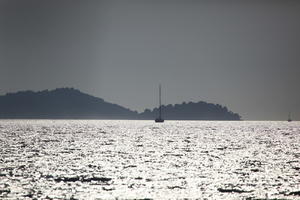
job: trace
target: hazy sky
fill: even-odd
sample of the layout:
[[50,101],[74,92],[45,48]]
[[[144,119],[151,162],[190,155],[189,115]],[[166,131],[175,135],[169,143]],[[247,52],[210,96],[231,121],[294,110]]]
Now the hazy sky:
[[300,0],[278,0],[218,0],[179,1],[149,0],[90,1],[38,0],[0,0],[0,94],[22,90],[34,90],[53,89],[59,87],[74,87],[82,91],[135,110],[141,111],[145,108],[152,108],[157,105],[158,83],[163,85],[163,103],[168,104],[180,103],[184,101],[206,101],[226,105],[229,109],[242,115],[243,119],[256,120],[286,120],[290,110],[294,119],[300,119]]

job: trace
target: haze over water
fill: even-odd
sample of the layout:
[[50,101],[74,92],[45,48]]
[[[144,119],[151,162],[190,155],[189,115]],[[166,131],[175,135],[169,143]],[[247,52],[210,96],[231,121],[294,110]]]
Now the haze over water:
[[299,199],[300,184],[300,122],[258,122],[236,121],[167,121],[162,124],[156,124],[152,121],[144,121],[72,120],[0,120],[0,199],[20,199],[31,198],[46,199],[132,199],[136,198],[171,199],[181,198],[220,199],[273,199],[277,198],[290,199]]

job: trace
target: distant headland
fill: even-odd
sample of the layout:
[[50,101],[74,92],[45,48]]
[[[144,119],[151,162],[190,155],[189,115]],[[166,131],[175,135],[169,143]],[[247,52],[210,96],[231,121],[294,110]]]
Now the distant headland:
[[[3,119],[151,119],[155,119],[158,113],[158,108],[148,109],[141,113],[136,112],[122,106],[104,101],[103,99],[86,94],[76,89],[70,88],[60,88],[53,90],[46,90],[37,92],[29,91],[24,91],[13,93],[8,93],[5,95],[0,96],[0,118]],[[163,117],[168,120],[241,120],[241,116],[238,114],[228,110],[225,106],[200,101],[196,103],[192,102],[179,104],[162,106],[163,113]]]

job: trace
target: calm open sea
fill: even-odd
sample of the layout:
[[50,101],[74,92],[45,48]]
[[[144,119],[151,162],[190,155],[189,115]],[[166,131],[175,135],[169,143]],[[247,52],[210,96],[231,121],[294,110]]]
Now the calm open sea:
[[259,122],[237,121],[167,121],[161,124],[157,124],[152,121],[100,120],[0,120],[0,199],[140,199],[148,198],[153,199],[225,199],[229,200],[238,199],[300,199],[300,122]]

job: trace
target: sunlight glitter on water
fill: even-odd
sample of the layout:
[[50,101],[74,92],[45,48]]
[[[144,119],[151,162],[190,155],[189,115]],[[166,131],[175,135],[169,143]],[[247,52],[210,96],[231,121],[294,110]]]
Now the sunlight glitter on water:
[[300,199],[300,122],[274,122],[218,121],[167,121],[162,124],[156,124],[152,121],[100,120],[1,120],[0,125],[0,160],[0,199],[23,199],[28,198],[47,199],[141,199],[145,198],[156,199],[181,199],[185,198],[196,199],[273,199],[277,198],[288,199]]

